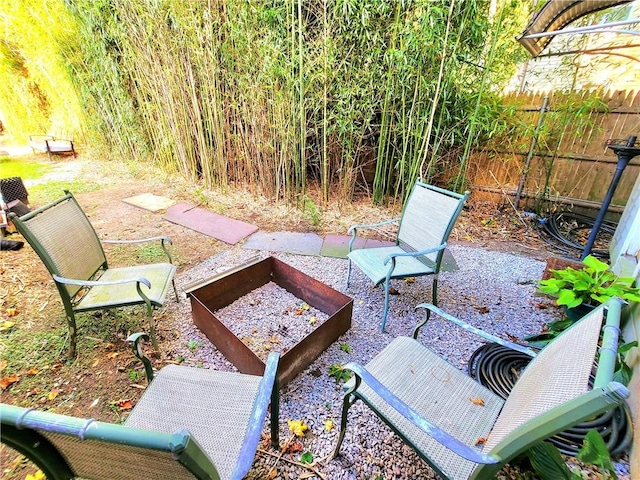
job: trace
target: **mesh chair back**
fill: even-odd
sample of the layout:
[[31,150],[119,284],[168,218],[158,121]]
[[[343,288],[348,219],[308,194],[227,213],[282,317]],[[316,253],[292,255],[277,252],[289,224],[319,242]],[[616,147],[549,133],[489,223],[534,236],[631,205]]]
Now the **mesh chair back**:
[[[105,254],[99,239],[88,219],[73,196],[69,193],[62,198],[48,205],[19,218],[13,219],[16,227],[38,254],[48,269],[50,273],[63,277],[81,280],[90,280],[98,270],[107,266]],[[61,289],[61,293],[65,292],[72,298],[81,287],[73,285],[66,285]]]
[[555,407],[581,395],[589,390],[589,378],[594,362],[603,320],[603,308],[598,308],[562,334],[544,348],[529,364],[513,388],[482,450],[488,452],[518,427],[537,416]]
[[154,450],[122,444],[115,444],[93,440],[81,440],[76,437],[60,434],[44,433],[43,435],[54,445],[65,459],[76,477],[84,479],[101,480],[112,480],[116,478],[121,480],[158,479],[192,479],[197,478],[181,464],[174,459],[171,452]]
[[[461,210],[467,195],[461,195],[422,183],[416,182],[404,209],[398,234],[398,243],[414,251],[420,251],[439,246],[446,241]],[[444,251],[425,255],[430,261],[436,263]]]
[[[2,441],[28,456],[44,471],[51,473],[54,478],[67,478],[63,472],[72,471],[74,478],[101,480],[178,479],[208,478],[219,480],[218,472],[200,446],[186,430],[168,434],[150,430],[138,429],[81,418],[28,409],[0,403],[0,418],[3,424]],[[34,456],[28,455],[46,443],[52,446]]]

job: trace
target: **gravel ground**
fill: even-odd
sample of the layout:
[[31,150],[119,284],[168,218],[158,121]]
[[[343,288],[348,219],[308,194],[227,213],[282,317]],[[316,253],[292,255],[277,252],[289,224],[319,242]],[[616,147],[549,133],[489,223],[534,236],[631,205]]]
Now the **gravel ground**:
[[[414,306],[431,298],[431,278],[419,277],[413,284],[398,280],[392,284],[400,293],[391,297],[386,333],[381,333],[379,326],[384,297],[382,288],[373,288],[371,282],[355,267],[350,287],[346,289],[347,260],[330,258],[273,253],[280,260],[354,298],[352,326],[313,363],[282,389],[280,418],[281,446],[291,438],[287,425],[288,419],[303,420],[309,427],[298,453],[287,454],[277,461],[278,452],[263,448],[270,453],[259,452],[251,474],[255,478],[267,478],[267,472],[276,464],[277,478],[317,478],[300,476],[312,472],[295,463],[303,452],[312,452],[316,470],[326,479],[393,479],[437,478],[430,468],[388,428],[359,402],[351,408],[347,432],[340,457],[330,462],[323,461],[335,445],[339,428],[342,393],[341,385],[328,375],[328,368],[335,363],[359,362],[364,365],[398,335],[411,335],[413,327],[423,313],[414,311]],[[504,338],[519,338],[539,332],[546,323],[557,318],[558,312],[545,297],[534,297],[536,281],[542,277],[544,262],[517,255],[455,245],[449,247],[459,267],[457,271],[440,273],[438,304],[446,311],[484,330]],[[231,371],[236,370],[191,322],[189,300],[171,304],[180,311],[170,317],[185,319],[174,326],[173,355],[184,357],[186,364]],[[420,341],[465,371],[468,357],[482,344],[473,335],[438,318],[433,318],[421,331]],[[205,278],[246,261],[257,254],[262,258],[272,254],[235,247],[179,275],[177,281],[179,288],[191,282]],[[331,419],[337,427],[327,432],[324,422]],[[350,354],[340,348],[342,344],[350,345]],[[504,478],[518,478],[505,474]]]

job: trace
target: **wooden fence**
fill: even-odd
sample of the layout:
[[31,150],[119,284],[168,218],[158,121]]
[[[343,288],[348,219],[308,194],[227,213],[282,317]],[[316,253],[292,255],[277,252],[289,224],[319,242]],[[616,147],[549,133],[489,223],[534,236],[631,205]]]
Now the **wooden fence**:
[[[519,208],[532,207],[543,197],[552,202],[561,202],[581,207],[598,209],[611,183],[617,164],[617,156],[605,145],[608,139],[627,139],[633,135],[640,137],[640,92],[616,91],[594,100],[593,94],[585,94],[578,98],[555,93],[513,94],[504,98],[516,107],[518,119],[527,126],[527,136],[519,139],[510,138],[475,153],[469,164],[468,176],[476,198],[496,201],[520,198]],[[640,171],[640,156],[633,159],[624,170],[609,209],[612,212],[622,212]]]

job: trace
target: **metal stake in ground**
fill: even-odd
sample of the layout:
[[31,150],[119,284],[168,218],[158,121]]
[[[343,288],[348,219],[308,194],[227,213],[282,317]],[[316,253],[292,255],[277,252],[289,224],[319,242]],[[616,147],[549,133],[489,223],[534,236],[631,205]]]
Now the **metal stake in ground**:
[[616,169],[612,180],[597,217],[592,228],[590,235],[584,249],[582,257],[583,260],[590,254],[594,244],[601,225],[623,171],[626,167],[631,159],[640,154],[640,145],[635,146],[637,136],[630,136],[626,141],[622,140],[611,140],[607,141],[607,147],[612,149],[618,158]]

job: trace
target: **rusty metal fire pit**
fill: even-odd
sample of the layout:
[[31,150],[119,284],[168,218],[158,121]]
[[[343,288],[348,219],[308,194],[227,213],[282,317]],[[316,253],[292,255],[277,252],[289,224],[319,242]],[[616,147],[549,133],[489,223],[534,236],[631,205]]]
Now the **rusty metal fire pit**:
[[328,315],[328,319],[290,349],[281,355],[278,371],[278,378],[281,385],[285,385],[319,356],[332,343],[351,326],[353,300],[345,295],[273,257],[250,262],[189,286],[185,290],[191,301],[192,315],[195,324],[240,372],[249,374],[263,375],[265,366],[264,362],[228,328],[216,316],[215,312],[231,304],[239,298],[272,281],[309,305]]

